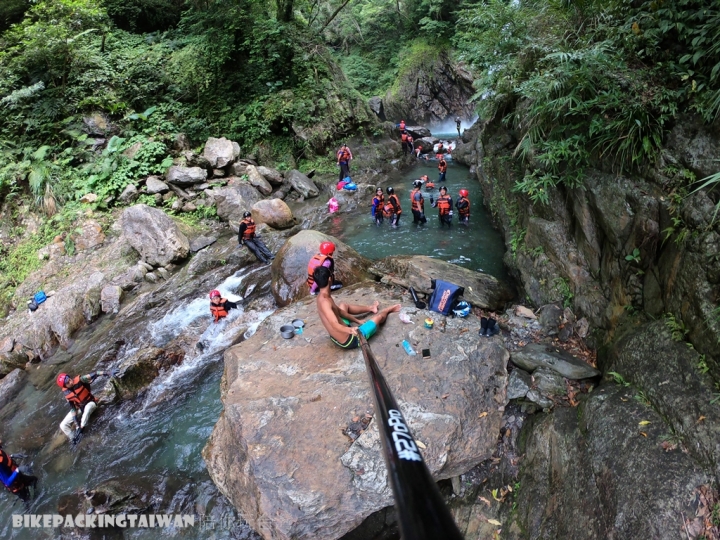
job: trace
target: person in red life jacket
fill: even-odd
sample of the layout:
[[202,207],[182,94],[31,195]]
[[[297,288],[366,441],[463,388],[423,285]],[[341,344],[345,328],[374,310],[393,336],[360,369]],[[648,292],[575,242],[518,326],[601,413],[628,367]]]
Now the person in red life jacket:
[[68,413],[60,424],[60,428],[73,443],[78,441],[92,414],[97,407],[97,402],[90,390],[90,384],[98,377],[109,375],[113,377],[117,376],[119,370],[115,369],[111,372],[105,371],[98,371],[85,375],[73,378],[65,373],[60,373],[55,381],[62,390],[65,398],[72,407],[72,411]]
[[402,213],[402,209],[400,203],[399,198],[395,195],[393,187],[388,187],[386,191],[388,195],[388,202],[392,207],[392,214],[390,217],[390,223],[392,227],[399,227],[399,220]]
[[[314,280],[319,289],[316,304],[319,316],[333,343],[342,349],[357,349],[360,345],[358,334],[359,332],[368,340],[386,320],[390,313],[399,312],[402,304],[396,304],[379,311],[377,300],[371,305],[353,305],[344,303],[336,304],[331,295],[333,284],[333,278],[328,268],[319,267],[314,270]],[[371,317],[364,322],[355,316],[370,312]],[[359,324],[359,327],[350,327],[351,323]]]
[[469,224],[470,210],[470,202],[468,198],[469,194],[468,189],[461,189],[459,192],[460,197],[456,203],[456,207],[458,211],[459,222],[466,225]]
[[412,183],[414,187],[410,194],[411,208],[413,215],[413,223],[417,224],[418,223],[423,224],[427,222],[427,219],[424,214],[424,199],[421,192],[422,182],[421,180],[416,180]]
[[433,190],[435,187],[435,183],[431,182],[428,176],[429,175],[424,175],[420,177],[421,182],[423,182],[427,190]]
[[238,307],[237,303],[233,302],[221,297],[220,291],[216,290],[212,290],[209,295],[211,299],[210,310],[216,324],[218,322],[223,318],[227,317],[230,309],[237,309]]
[[255,234],[256,226],[254,221],[251,216],[251,213],[246,211],[243,215],[243,219],[240,224],[239,228],[238,237],[239,244],[247,246],[250,251],[263,263],[267,263],[276,258],[269,250],[260,237]]
[[[313,256],[308,263],[308,275],[307,282],[310,290],[310,294],[314,295],[318,293],[318,288],[314,281],[314,270],[319,267],[325,267],[329,269],[334,278],[335,263],[334,262],[333,254],[336,248],[334,243],[328,241],[324,241],[319,246],[320,253]],[[334,279],[333,290],[336,290],[342,287],[342,283]]]
[[29,501],[31,497],[29,488],[37,486],[37,477],[25,473],[20,470],[13,460],[23,456],[8,455],[2,447],[2,441],[0,441],[0,479],[7,489],[9,491],[25,502]]
[[401,132],[405,130],[406,129],[406,125],[404,120],[401,120],[399,126],[399,128]]
[[438,165],[439,175],[438,182],[441,182],[446,180],[447,163],[444,157],[441,156]]
[[383,220],[383,214],[382,210],[384,203],[384,197],[382,188],[378,187],[376,190],[376,193],[372,200],[371,214],[376,224],[378,225],[382,224]]
[[440,194],[437,201],[433,201],[433,196],[430,197],[431,205],[438,208],[439,212],[439,218],[441,226],[445,224],[449,226],[452,224],[453,206],[452,198],[447,193],[447,188],[443,185],[440,189]]
[[402,131],[401,134],[401,143],[403,154],[404,155],[406,155],[408,151],[408,135],[406,131]]
[[352,154],[348,146],[344,142],[337,153],[337,164],[340,168],[339,175],[339,181],[341,181],[345,178],[350,176],[350,171],[349,166],[350,162],[353,158]]

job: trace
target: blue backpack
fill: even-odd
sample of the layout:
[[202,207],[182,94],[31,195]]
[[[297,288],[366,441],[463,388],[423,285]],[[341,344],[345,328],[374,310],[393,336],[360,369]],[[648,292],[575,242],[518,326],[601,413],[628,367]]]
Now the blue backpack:
[[428,309],[440,313],[444,315],[448,315],[456,303],[458,299],[464,292],[464,288],[454,284],[440,280],[432,280],[432,284],[434,289],[433,293],[429,301]]
[[44,291],[39,291],[37,292],[36,292],[33,298],[36,304],[41,304],[45,301],[46,301],[47,297]]
[[350,183],[346,183],[343,187],[344,190],[352,191],[356,191],[357,190],[357,186],[355,183],[351,182]]

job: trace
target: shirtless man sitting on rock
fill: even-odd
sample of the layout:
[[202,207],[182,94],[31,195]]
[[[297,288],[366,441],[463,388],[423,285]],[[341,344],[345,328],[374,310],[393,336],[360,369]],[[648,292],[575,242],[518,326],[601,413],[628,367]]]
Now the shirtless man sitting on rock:
[[[379,302],[375,301],[372,306],[351,305],[344,303],[336,304],[331,296],[332,275],[327,267],[320,266],[315,269],[313,273],[314,280],[318,287],[317,307],[320,318],[334,343],[344,349],[353,349],[358,348],[360,344],[358,332],[368,339],[376,332],[377,328],[385,322],[388,314],[401,311],[401,304],[397,304],[378,311]],[[364,313],[373,313],[376,314],[364,322],[354,316]],[[360,327],[351,327],[350,323],[357,323]]]

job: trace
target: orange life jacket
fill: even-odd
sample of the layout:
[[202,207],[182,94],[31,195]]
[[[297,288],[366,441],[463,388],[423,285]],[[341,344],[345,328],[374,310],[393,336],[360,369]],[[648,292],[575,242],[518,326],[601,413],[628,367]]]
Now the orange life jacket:
[[401,141],[403,142],[407,142],[408,140],[408,135],[405,133],[404,132],[401,136]]
[[469,216],[470,210],[470,203],[469,199],[462,197],[461,197],[458,202],[459,203],[463,202],[467,203],[467,205],[462,207],[458,207],[459,216],[461,217],[465,217]]
[[393,194],[389,196],[388,201],[391,204],[393,200],[395,204],[395,208],[394,213],[395,213],[399,216],[402,212],[402,211],[398,197],[394,194]]
[[437,206],[440,215],[445,215],[449,213],[451,209],[451,197],[447,195],[440,195],[437,200]]
[[391,218],[395,211],[391,203],[389,201],[384,204],[382,210],[384,218]]
[[95,398],[90,391],[89,386],[81,381],[80,376],[77,376],[71,381],[71,385],[63,390],[64,396],[74,407],[82,409],[90,402],[96,402]]
[[315,269],[323,265],[324,262],[329,259],[331,262],[329,269],[332,275],[334,275],[334,260],[331,256],[319,253],[313,256],[310,260],[308,264],[308,274],[307,283],[310,288],[314,283],[314,276],[313,274]]
[[245,223],[247,227],[243,233],[243,240],[251,240],[254,236],[256,228],[255,221],[251,218],[244,218],[241,223]]
[[439,163],[438,168],[441,173],[445,173],[447,169],[447,163],[443,158]]
[[345,149],[341,149],[338,153],[339,162],[340,161],[345,162],[349,161],[350,157],[350,153],[348,149],[346,147]]
[[425,183],[425,185],[426,189],[430,190],[435,188],[435,184],[429,181]]
[[[424,208],[424,201],[421,192],[419,188],[415,188],[410,192],[411,207],[413,211],[423,212]],[[420,193],[420,200],[416,200],[415,195]]]
[[214,304],[211,300],[210,309],[211,313],[214,318],[214,322],[218,322],[222,318],[228,316],[228,312],[225,308],[225,304],[226,300],[225,298],[221,298],[219,304]]

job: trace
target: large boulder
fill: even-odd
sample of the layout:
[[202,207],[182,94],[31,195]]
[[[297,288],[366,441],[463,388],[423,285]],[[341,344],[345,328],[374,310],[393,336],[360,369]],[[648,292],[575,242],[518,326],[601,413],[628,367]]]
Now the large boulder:
[[274,169],[263,166],[259,166],[255,168],[271,185],[276,186],[280,186],[284,182],[284,178],[282,174],[278,171]]
[[284,229],[292,227],[295,223],[292,211],[286,203],[279,199],[275,198],[273,199],[267,199],[259,201],[252,206],[253,219],[258,223],[265,223],[271,227],[277,229]]
[[361,256],[353,249],[335,238],[313,230],[303,230],[287,240],[277,254],[272,266],[272,276],[271,291],[276,301],[280,306],[284,306],[309,293],[307,282],[307,268],[309,260],[319,252],[320,243],[324,241],[330,241],[335,244],[336,250],[334,254],[336,278],[346,286],[371,278],[367,271],[370,261]]
[[431,131],[427,128],[423,126],[406,126],[406,131],[415,139],[420,139],[426,137],[431,137],[432,135]]
[[77,251],[84,251],[102,245],[106,237],[101,225],[95,220],[90,219],[83,222],[80,227],[73,236],[73,240]]
[[148,194],[166,193],[169,189],[168,185],[157,177],[155,176],[149,176],[146,180],[146,189]]
[[12,351],[4,353],[0,353],[0,377],[6,377],[17,369],[23,370],[29,359],[25,353],[21,351]]
[[272,187],[270,184],[258,170],[255,166],[251,165],[247,165],[245,173],[248,179],[248,182],[260,192],[264,195],[270,195],[272,192]]
[[307,198],[315,197],[319,195],[319,190],[312,180],[298,170],[291,170],[287,175],[287,179],[294,189],[304,197]]
[[189,241],[176,224],[161,210],[141,204],[127,208],[122,214],[120,220],[123,233],[129,244],[139,253],[142,260],[153,266],[164,266],[170,263],[185,259],[189,253]]
[[[263,538],[281,540],[334,540],[358,526],[367,516],[393,503],[374,420],[354,442],[340,431],[373,412],[373,401],[361,351],[344,351],[333,345],[317,318],[315,299],[310,297],[275,313],[262,323],[253,337],[225,352],[225,371],[222,388],[223,412],[203,453],[212,480]],[[389,385],[417,440],[423,443],[422,453],[435,479],[455,477],[491,456],[495,450],[506,396],[508,354],[499,338],[478,341],[479,320],[473,315],[465,319],[448,319],[444,332],[401,323],[395,313],[370,341]],[[365,282],[337,292],[335,300],[365,305],[380,299],[382,307],[398,301],[397,292],[380,284]],[[302,335],[286,341],[279,337],[279,327],[297,317],[308,322]],[[406,338],[416,349],[430,348],[432,360],[407,355],[399,343]],[[412,308],[408,312],[417,323],[427,315]]]
[[508,286],[491,275],[470,270],[436,259],[426,256],[390,256],[376,262],[369,268],[370,272],[381,277],[383,281],[399,285],[408,288],[412,286],[419,293],[431,294],[431,279],[439,279],[450,282],[465,288],[464,299],[475,306],[487,309],[498,310],[503,308],[505,303],[511,299],[513,294]]
[[211,191],[211,195],[216,205],[218,217],[223,220],[236,222],[241,220],[244,212],[251,211],[252,206],[262,198],[258,191],[250,185],[242,182],[238,182],[223,188],[217,188]]
[[166,173],[166,178],[168,182],[175,184],[188,185],[202,183],[206,181],[208,174],[204,168],[196,167],[171,166]]
[[235,161],[240,156],[240,148],[238,144],[225,138],[211,138],[207,139],[202,156],[210,163],[210,167],[219,169],[225,167]]
[[125,359],[119,366],[120,373],[113,383],[119,396],[124,399],[132,397],[152,383],[162,370],[166,370],[183,361],[184,355],[183,350],[166,350],[156,347],[148,347],[138,351],[133,355]]

